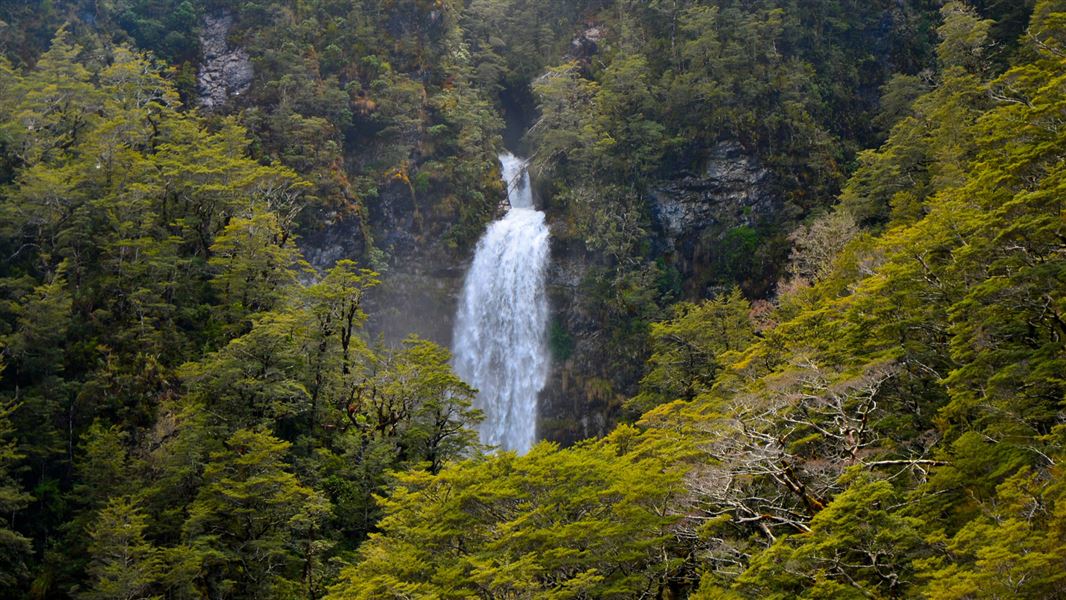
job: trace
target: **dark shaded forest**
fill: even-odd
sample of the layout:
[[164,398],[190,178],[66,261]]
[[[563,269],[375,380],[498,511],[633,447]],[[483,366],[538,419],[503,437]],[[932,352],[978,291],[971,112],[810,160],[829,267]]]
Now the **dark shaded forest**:
[[[436,598],[754,598],[1066,598],[1066,6],[1062,0],[246,0],[49,0],[0,1],[0,597],[45,599]],[[436,317],[419,314],[382,326],[395,295],[462,268],[506,195],[496,155],[506,147],[527,155],[552,237],[551,382],[541,401],[540,444],[523,456],[486,448],[478,439],[477,391],[453,373],[446,340],[394,329]]]

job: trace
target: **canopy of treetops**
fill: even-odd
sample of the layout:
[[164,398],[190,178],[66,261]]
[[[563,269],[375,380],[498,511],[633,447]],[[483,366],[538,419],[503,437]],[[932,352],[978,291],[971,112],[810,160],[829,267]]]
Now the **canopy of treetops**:
[[[811,2],[832,18],[817,32],[799,16],[804,2],[595,2],[447,1],[244,3],[245,34],[267,80],[239,112],[208,115],[194,108],[183,63],[195,56],[195,40],[144,16],[152,2],[50,3],[38,13],[1,9],[0,105],[0,596],[16,598],[442,598],[581,599],[1066,598],[1066,1],[1020,2],[996,22],[963,1],[905,3],[937,23],[930,70],[886,78],[877,125],[848,86],[846,62],[821,43],[863,13],[866,2]],[[425,192],[425,232],[467,248],[493,210],[501,123],[491,100],[499,85],[547,70],[530,88],[540,117],[530,137],[537,172],[556,179],[557,234],[596,256],[588,320],[605,323],[603,370],[625,370],[637,385],[616,408],[621,420],[609,435],[564,447],[544,441],[523,457],[479,445],[474,390],[451,371],[448,350],[415,336],[391,346],[367,333],[368,298],[383,275],[348,259],[316,271],[298,245],[314,207],[364,211],[386,179]],[[738,254],[717,257],[719,294],[686,302],[647,239],[643,203],[648,184],[686,149],[707,148],[712,125],[754,150],[779,177],[793,211],[768,240],[737,233]],[[623,44],[599,66],[544,62],[583,14],[608,14]],[[95,14],[106,35],[47,21],[58,7]],[[194,20],[217,2],[181,2],[166,18]],[[494,43],[492,25],[516,34],[514,47]],[[317,75],[302,80],[280,66],[295,64]],[[421,170],[396,170],[417,153]],[[410,14],[426,29],[404,29]],[[762,31],[746,44],[733,34]]]

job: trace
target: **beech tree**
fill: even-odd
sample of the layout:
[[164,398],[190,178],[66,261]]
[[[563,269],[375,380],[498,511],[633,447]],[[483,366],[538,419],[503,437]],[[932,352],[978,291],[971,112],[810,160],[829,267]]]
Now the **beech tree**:
[[[4,565],[0,572],[0,590],[15,590],[28,574],[27,560],[31,551],[31,541],[21,534],[13,526],[20,510],[28,505],[32,497],[20,488],[14,470],[22,456],[18,451],[16,443],[11,437],[13,432],[10,415],[17,407],[6,400],[0,407],[0,510],[5,517],[0,525],[0,564]],[[4,366],[0,361],[0,373]]]
[[677,475],[657,460],[626,455],[610,445],[601,443],[564,451],[543,443],[522,458],[509,453],[447,466],[438,474],[413,472],[402,476],[385,505],[386,516],[381,521],[382,534],[373,534],[360,552],[361,562],[344,570],[328,598],[398,598],[412,595],[450,597],[625,597],[656,592],[672,565],[656,561],[669,536],[668,503],[676,488]]
[[197,581],[212,595],[239,593],[246,597],[295,595],[301,588],[301,579],[308,585],[313,574],[301,566],[313,558],[307,553],[315,546],[306,544],[318,539],[322,522],[329,510],[329,504],[320,494],[301,484],[288,469],[283,459],[290,445],[267,434],[239,429],[227,439],[225,450],[212,454],[204,469],[204,483],[195,500],[189,505],[189,515],[183,527],[183,535],[190,551],[194,552],[200,565]]
[[87,569],[90,579],[86,590],[77,595],[88,600],[118,599],[131,600],[158,597],[150,593],[160,574],[162,567],[158,549],[144,539],[147,518],[128,497],[120,497],[112,500],[102,509],[88,533],[90,538],[88,551],[92,559]]
[[678,400],[691,400],[710,389],[728,353],[743,351],[754,339],[754,327],[749,317],[750,305],[735,287],[729,294],[699,304],[679,303],[673,307],[673,319],[653,324],[651,328],[652,353],[647,362],[647,371],[641,382],[641,393],[630,402],[630,409],[650,410],[656,405]]

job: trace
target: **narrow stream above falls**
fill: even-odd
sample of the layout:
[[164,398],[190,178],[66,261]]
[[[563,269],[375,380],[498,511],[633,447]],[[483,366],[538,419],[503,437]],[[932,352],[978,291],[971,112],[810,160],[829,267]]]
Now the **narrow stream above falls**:
[[458,375],[479,390],[475,405],[484,412],[485,418],[479,428],[482,443],[525,454],[536,441],[537,401],[547,377],[549,364],[546,331],[548,307],[545,289],[545,273],[549,257],[549,235],[544,213],[535,209],[526,161],[507,152],[499,156],[503,178],[507,185],[510,208],[503,218],[490,224],[477,245],[474,260],[466,276],[459,302],[453,341],[454,365]]

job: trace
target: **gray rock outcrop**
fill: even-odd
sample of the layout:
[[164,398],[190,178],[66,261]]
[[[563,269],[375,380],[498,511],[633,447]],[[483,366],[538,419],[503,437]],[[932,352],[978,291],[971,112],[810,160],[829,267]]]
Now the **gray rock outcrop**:
[[253,76],[253,69],[247,52],[240,47],[230,48],[227,38],[233,23],[232,17],[227,14],[205,17],[200,39],[203,59],[198,76],[199,96],[201,107],[205,109],[215,109],[222,106],[231,96],[238,96],[249,89]]
[[736,142],[722,142],[713,149],[699,175],[688,175],[662,183],[651,191],[653,213],[669,243],[675,245],[685,238],[705,231],[708,227],[719,226],[733,227],[742,226],[754,226],[774,213],[778,199],[772,190],[769,171],[763,167]]
[[600,43],[606,36],[605,29],[601,26],[595,24],[589,23],[571,42],[568,54],[567,53],[566,58],[580,60],[586,60],[590,58],[598,52]]
[[[709,271],[708,263],[715,255],[726,250],[729,230],[743,226],[757,228],[777,218],[782,202],[775,190],[773,174],[738,142],[722,142],[712,149],[696,172],[679,174],[652,187],[647,198],[656,225],[655,248],[693,286],[685,291],[689,297],[707,297],[700,275]],[[564,356],[555,355],[547,386],[540,396],[540,432],[544,437],[565,444],[608,433],[620,415],[622,403],[633,390],[604,376],[603,364],[618,357],[609,356],[604,341],[598,334],[599,326],[588,310],[586,281],[591,268],[590,257],[579,242],[564,243],[558,240],[552,248],[552,264],[547,276],[553,314],[553,352],[563,346]]]

